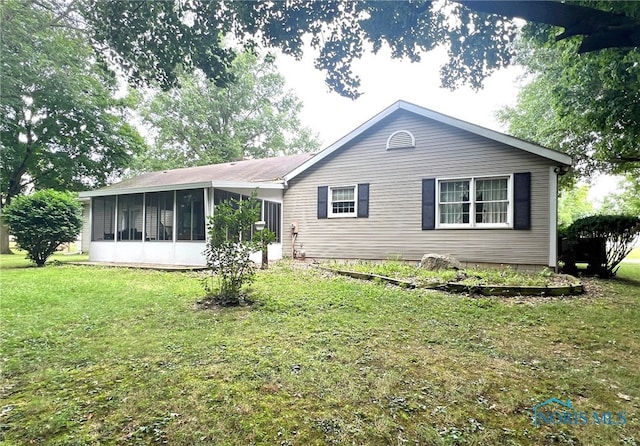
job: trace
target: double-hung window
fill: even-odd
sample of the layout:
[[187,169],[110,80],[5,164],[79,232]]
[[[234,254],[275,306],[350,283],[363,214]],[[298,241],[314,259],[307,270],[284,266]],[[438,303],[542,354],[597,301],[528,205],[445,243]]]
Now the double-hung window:
[[356,186],[348,186],[346,187],[330,187],[330,191],[329,196],[330,200],[329,207],[329,217],[356,217]]
[[438,226],[442,228],[467,227],[511,227],[511,176],[506,177],[475,178],[455,179],[442,179],[438,181]]

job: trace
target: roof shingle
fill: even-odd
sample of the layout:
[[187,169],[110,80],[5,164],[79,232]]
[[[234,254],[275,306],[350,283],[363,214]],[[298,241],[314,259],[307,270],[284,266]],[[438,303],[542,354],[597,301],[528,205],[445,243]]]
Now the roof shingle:
[[210,181],[252,183],[278,182],[288,173],[311,158],[313,154],[304,153],[293,155],[269,158],[245,160],[212,165],[184,168],[146,173],[100,189],[106,191],[158,187],[158,188]]

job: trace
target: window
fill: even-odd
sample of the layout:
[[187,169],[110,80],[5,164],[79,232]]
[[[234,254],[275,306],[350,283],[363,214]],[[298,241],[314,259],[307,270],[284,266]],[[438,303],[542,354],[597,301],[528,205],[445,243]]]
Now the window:
[[498,179],[490,179],[476,180],[475,195],[475,223],[491,223],[508,224],[508,208],[509,204],[508,195],[508,182],[507,178],[502,178]]
[[205,240],[204,202],[204,193],[203,189],[196,189],[192,190],[176,191],[177,223],[177,240]]
[[118,240],[142,240],[143,218],[143,194],[118,195]]
[[369,218],[369,183],[361,183],[356,186],[340,187],[318,186],[317,191],[317,218],[322,219],[340,217],[348,217]]
[[356,215],[356,186],[350,186],[348,187],[331,187],[330,190],[329,217],[351,217]]
[[510,177],[499,177],[495,178],[478,178],[447,180],[438,180],[438,210],[439,214],[438,221],[440,227],[466,226],[471,227],[507,227],[511,226],[510,211]]
[[145,240],[154,241],[171,241],[173,237],[174,196],[174,191],[169,191],[165,192],[146,193],[145,202]]
[[94,197],[92,200],[92,241],[114,240],[115,234],[115,216],[116,196],[107,196],[105,197]]
[[462,181],[448,181],[440,182],[440,190],[439,194],[440,200],[440,224],[469,224],[470,201],[469,190],[470,181],[464,180]]

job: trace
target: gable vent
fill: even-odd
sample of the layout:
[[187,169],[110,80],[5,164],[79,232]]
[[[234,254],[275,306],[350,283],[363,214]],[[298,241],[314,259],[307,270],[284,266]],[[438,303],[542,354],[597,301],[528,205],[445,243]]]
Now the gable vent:
[[406,130],[400,130],[395,132],[390,135],[387,141],[387,150],[393,149],[410,148],[415,148],[415,138],[412,133]]

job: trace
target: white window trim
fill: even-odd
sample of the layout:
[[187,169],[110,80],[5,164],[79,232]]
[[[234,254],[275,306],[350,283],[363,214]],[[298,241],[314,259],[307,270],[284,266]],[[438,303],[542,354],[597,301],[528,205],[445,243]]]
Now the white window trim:
[[[454,177],[438,178],[436,181],[436,203],[435,207],[436,211],[436,229],[506,229],[513,228],[513,204],[514,200],[513,193],[513,174],[507,175],[498,175],[467,177]],[[507,194],[508,200],[507,219],[507,223],[475,223],[475,208],[476,204],[475,197],[475,184],[477,180],[499,179],[502,178],[507,178]],[[469,195],[470,199],[469,204],[469,223],[440,223],[440,182],[461,181],[469,181]]]
[[[327,214],[327,218],[356,218],[358,214],[358,188],[357,184],[355,185],[329,186],[328,188],[327,207],[328,205]],[[345,189],[348,188],[354,188],[354,212],[346,213],[338,213],[334,214],[333,209],[332,190],[337,189]]]

